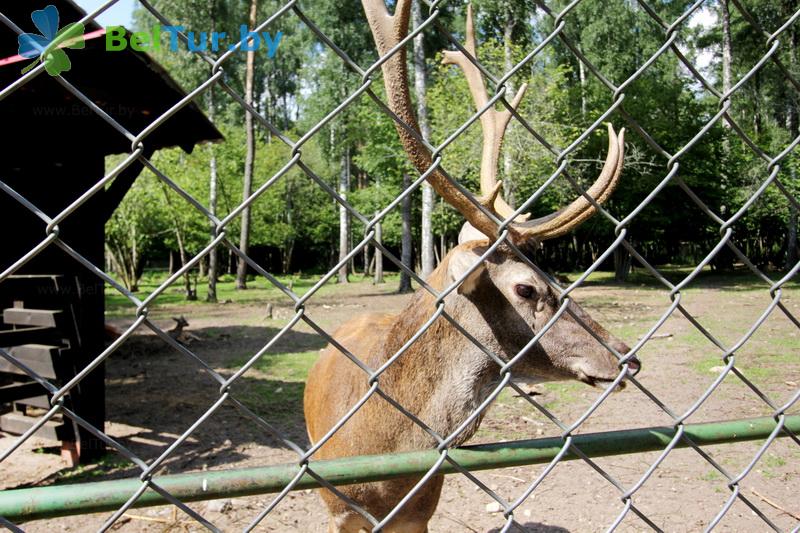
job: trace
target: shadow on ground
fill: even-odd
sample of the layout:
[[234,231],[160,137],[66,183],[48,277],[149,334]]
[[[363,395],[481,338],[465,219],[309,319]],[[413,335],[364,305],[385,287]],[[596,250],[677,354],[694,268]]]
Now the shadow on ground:
[[[196,421],[209,412],[220,396],[220,382],[197,360],[179,351],[152,334],[137,334],[128,339],[106,362],[107,380],[106,399],[108,430],[121,444],[148,463],[159,457]],[[304,357],[307,362],[326,344],[318,335],[290,330],[259,361],[256,365],[233,383],[230,389],[232,396],[299,446],[309,446],[302,409],[305,373],[291,370],[292,357]],[[226,400],[179,446],[170,454],[159,474],[165,474],[197,469],[275,464],[292,460],[287,445],[230,400]],[[224,380],[230,377],[278,332],[278,327],[200,327],[190,331],[201,339],[189,345],[189,349]],[[127,461],[108,456],[97,464],[54,474],[39,484],[131,477],[140,473],[139,469]],[[270,360],[276,358],[279,353],[283,367],[272,369]],[[257,459],[261,449],[273,456]]]
[[[729,291],[751,291],[768,289],[769,285],[744,266],[739,266],[731,270],[702,270],[687,286],[691,289],[715,289]],[[626,281],[622,282],[614,281],[613,277],[602,277],[602,279],[588,279],[582,283],[582,287],[599,287],[618,288],[635,287],[659,290],[665,290],[665,285],[644,268],[640,266],[630,273]],[[672,284],[680,284],[693,271],[693,267],[683,267],[657,266],[657,270]],[[785,276],[785,271],[767,269],[763,270],[772,280],[778,280]],[[578,273],[569,273],[567,279],[574,282],[578,277]],[[783,287],[796,286],[797,281],[788,281]]]
[[[525,532],[532,533],[571,533],[568,529],[558,526],[548,525],[535,522],[528,522],[523,524],[522,525]],[[486,533],[499,533],[502,528],[493,528]],[[518,527],[516,528],[512,528],[512,530],[521,531]]]

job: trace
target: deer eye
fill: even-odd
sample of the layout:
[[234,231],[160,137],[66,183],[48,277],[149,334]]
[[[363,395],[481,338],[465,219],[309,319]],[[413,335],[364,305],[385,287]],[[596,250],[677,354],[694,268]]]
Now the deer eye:
[[528,299],[532,298],[534,294],[534,288],[530,285],[521,284],[517,284],[515,287],[515,291],[517,295],[523,298]]

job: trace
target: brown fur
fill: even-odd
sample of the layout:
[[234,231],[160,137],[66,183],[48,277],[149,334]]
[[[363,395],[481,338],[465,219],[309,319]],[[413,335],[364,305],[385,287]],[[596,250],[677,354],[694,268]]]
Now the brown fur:
[[[380,389],[444,438],[454,431],[488,395],[499,380],[499,366],[477,349],[444,318],[440,317],[379,378]],[[498,249],[464,284],[445,299],[446,311],[491,351],[506,361],[517,354],[558,308],[555,295],[545,281],[506,250]],[[514,367],[514,375],[550,379],[578,378],[590,382],[594,379],[613,379],[618,373],[617,360],[572,319],[565,314]],[[436,441],[402,413],[376,393],[315,453],[314,460],[431,448]],[[317,443],[369,390],[368,375],[332,345],[325,350],[309,374],[304,400],[307,428],[311,441]],[[333,334],[337,341],[371,369],[376,369],[392,357],[435,312],[434,297],[421,288],[400,315],[374,314],[356,317]],[[388,514],[420,478],[406,478],[341,487],[341,491],[380,520]],[[386,531],[424,531],[437,505],[444,477],[435,475],[387,526]],[[427,281],[436,290],[442,290],[474,264],[487,245],[484,240],[460,245],[448,255]],[[355,532],[372,527],[364,518],[331,492],[320,490],[331,516],[330,531]],[[536,284],[537,301],[517,301],[508,285],[521,276]],[[613,338],[576,305],[572,309],[599,335],[624,353],[628,347]],[[454,446],[462,443],[473,435],[481,421],[481,415],[454,440]]]

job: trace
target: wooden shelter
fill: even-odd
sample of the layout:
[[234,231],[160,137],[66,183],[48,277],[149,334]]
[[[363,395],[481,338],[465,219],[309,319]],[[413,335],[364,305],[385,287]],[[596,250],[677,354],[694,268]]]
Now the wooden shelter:
[[[58,80],[44,72],[0,101],[0,180],[48,216],[55,217],[104,177],[106,155],[131,152],[131,141],[67,90]],[[104,351],[104,283],[96,274],[56,244],[51,244],[0,285],[0,309],[4,310],[0,334],[0,345],[60,387]],[[104,38],[87,39],[85,49],[67,51],[73,67],[62,77],[135,136],[184,97],[185,93],[156,62],[142,52],[106,52]],[[58,225],[58,239],[99,269],[104,265],[104,225],[141,171],[142,165],[136,162]],[[5,359],[0,358],[0,429],[18,433],[28,428],[32,419],[24,414],[40,413],[50,405],[42,387]],[[4,234],[0,238],[0,274],[47,238],[45,221],[0,189],[0,218]],[[197,143],[223,138],[194,103],[183,108],[143,140],[147,155],[161,148],[178,146],[190,153]],[[66,399],[66,405],[94,427],[103,430],[105,421],[104,370],[102,363],[76,386]],[[31,12],[51,4],[59,10],[60,26],[80,20],[86,14],[70,0],[35,0],[3,3],[0,12],[26,32],[38,33],[31,20]],[[86,459],[103,452],[104,443],[66,418],[43,427],[41,433],[66,442],[66,448]],[[0,58],[13,58],[18,51],[17,34],[0,22]],[[30,60],[0,65],[0,90],[15,82]],[[86,25],[87,34],[100,32],[102,28],[92,23]]]

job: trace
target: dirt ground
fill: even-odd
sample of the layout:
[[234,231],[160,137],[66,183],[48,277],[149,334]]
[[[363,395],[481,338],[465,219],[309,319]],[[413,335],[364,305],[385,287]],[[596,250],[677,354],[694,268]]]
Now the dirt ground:
[[[108,433],[147,461],[156,458],[218,398],[218,387],[197,365],[143,329],[108,360]],[[561,462],[514,514],[528,531],[554,533],[606,530],[624,508],[620,490],[582,461]],[[673,450],[633,498],[638,509],[664,531],[702,531],[731,495],[724,478],[692,449]],[[722,353],[676,311],[639,354],[644,364],[639,381],[675,413],[685,412],[720,373]],[[303,374],[325,342],[302,322],[234,387],[235,396],[302,445],[307,445],[302,412]],[[270,339],[292,316],[288,302],[276,300],[274,319],[264,319],[265,304],[157,308],[157,323],[170,328],[172,315],[185,314],[199,340],[190,347],[215,370],[228,376]],[[161,474],[270,465],[294,461],[296,455],[227,403],[165,461]],[[800,330],[777,309],[736,354],[737,367],[779,406],[790,400],[800,386]],[[771,301],[764,286],[728,282],[723,278],[703,278],[683,294],[683,306],[724,345],[732,346],[760,316]],[[784,531],[800,525],[800,447],[789,439],[776,440],[741,484],[741,493]],[[632,346],[668,308],[670,301],[665,290],[643,285],[592,284],[577,291],[577,298],[597,320]],[[114,454],[97,464],[67,470],[48,442],[32,439],[1,465],[0,489],[132,477],[139,472]],[[492,507],[493,500],[461,474],[447,477],[438,510],[430,526],[430,532],[497,532],[504,526],[503,515]],[[399,311],[409,297],[389,294],[392,288],[358,284],[313,298],[307,308],[311,317],[329,332],[350,317],[364,311]],[[506,390],[491,409],[473,443],[560,435],[558,428],[525,401]],[[609,397],[576,433],[583,433],[669,424],[671,419],[642,392],[631,386]],[[687,422],[692,423],[771,415],[771,409],[737,378],[731,374]],[[327,530],[322,502],[312,490],[291,493],[258,525],[260,531],[311,532]],[[535,399],[568,424],[576,420],[603,391],[577,383],[535,385]],[[244,529],[272,499],[271,495],[190,504],[219,528],[227,531]],[[171,507],[134,509],[113,527],[119,531],[194,531],[202,528]],[[518,498],[547,465],[536,465],[474,473],[482,482],[509,501]],[[654,452],[596,459],[597,463],[626,489],[634,485],[660,455]],[[733,474],[747,467],[763,441],[706,447],[705,451]],[[84,531],[98,529],[110,512],[22,524],[27,531]],[[717,531],[753,532],[770,529],[745,505],[737,500],[718,526]],[[630,511],[618,531],[647,531],[650,527]],[[786,289],[782,301],[796,315],[800,315],[800,289]],[[12,443],[12,437],[0,434],[0,451]],[[130,319],[115,319],[116,326],[126,326]]]

